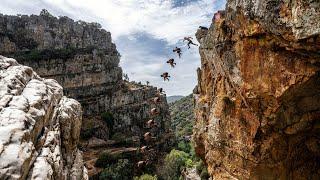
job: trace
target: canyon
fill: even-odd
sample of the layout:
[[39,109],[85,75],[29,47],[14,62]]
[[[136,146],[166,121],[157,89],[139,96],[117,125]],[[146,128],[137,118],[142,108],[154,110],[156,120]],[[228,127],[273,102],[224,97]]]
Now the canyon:
[[[78,145],[83,152],[85,164],[88,168],[89,177],[99,174],[103,169],[94,166],[100,155],[107,152],[130,153],[134,164],[140,161],[149,161],[151,154],[145,154],[139,159],[134,158],[142,146],[148,144],[152,153],[158,153],[166,150],[169,146],[171,136],[170,127],[170,116],[165,94],[158,93],[157,88],[139,83],[131,82],[122,79],[122,69],[119,65],[120,55],[111,39],[111,33],[101,28],[99,24],[73,20],[67,17],[54,17],[48,11],[44,10],[38,15],[20,15],[16,16],[0,15],[0,54],[7,57],[15,58],[19,63],[32,68],[37,74],[43,78],[56,80],[63,88],[63,94],[68,97],[76,99],[81,105],[83,114],[80,138]],[[143,136],[147,131],[151,133],[153,140],[151,144],[144,141]],[[153,119],[157,127],[147,127],[146,121]],[[151,109],[156,109],[157,114],[151,115]],[[159,156],[152,157],[152,162],[156,162]],[[159,98],[156,103],[155,98]]]
[[319,127],[320,111],[320,7],[319,1],[303,1],[299,0],[287,1],[257,0],[228,0],[225,10],[215,13],[209,30],[199,29],[196,36],[200,44],[201,66],[198,70],[198,84],[194,91],[194,95],[196,100],[195,115],[196,120],[193,135],[196,152],[208,165],[209,174],[216,179],[320,179],[320,131]]
[[[319,179],[320,173],[320,1],[307,0],[278,1],[272,0],[227,0],[226,8],[215,13],[210,28],[199,28],[195,35],[200,45],[201,67],[197,69],[198,83],[191,95],[173,103],[170,111],[165,95],[155,87],[123,79],[122,69],[119,65],[121,56],[111,38],[111,33],[102,28],[100,24],[73,20],[67,17],[55,17],[45,10],[38,15],[0,15],[0,179],[99,179],[101,174],[107,176],[111,172],[105,170],[112,166],[108,161],[120,161],[129,166],[121,167],[132,172],[132,177],[147,173],[154,175],[158,165],[164,164],[163,158],[174,145],[177,136],[190,154],[194,151],[185,147],[189,145],[191,130],[195,152],[204,162],[200,170],[213,179]],[[173,149],[175,154],[184,153],[190,164],[194,163],[189,154]],[[190,170],[190,176],[195,177],[197,169],[193,166]],[[155,126],[148,125],[151,119]],[[177,174],[181,172],[178,166]]]

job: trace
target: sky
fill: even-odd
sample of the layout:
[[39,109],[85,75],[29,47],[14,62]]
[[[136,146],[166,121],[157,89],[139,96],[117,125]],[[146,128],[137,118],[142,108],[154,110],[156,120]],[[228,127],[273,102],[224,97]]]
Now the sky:
[[[186,95],[191,94],[193,89],[197,83],[196,70],[200,65],[200,57],[198,51],[198,47],[194,46],[189,50],[181,39],[186,36],[192,36],[197,44],[194,34],[199,26],[210,26],[214,12],[225,8],[225,0],[0,0],[0,13],[13,15],[20,14],[39,14],[42,9],[46,9],[55,16],[67,16],[75,20],[81,20],[100,23],[104,29],[111,32],[113,41],[121,55],[120,65],[124,73],[128,74],[130,81],[142,82],[144,85],[148,80],[151,85],[164,88],[168,96],[175,95]],[[183,55],[180,59],[171,51],[176,46],[181,47]],[[170,81],[163,82],[160,76],[163,72],[169,72],[171,77]],[[177,64],[176,68],[171,68],[166,62],[169,58],[174,58]]]

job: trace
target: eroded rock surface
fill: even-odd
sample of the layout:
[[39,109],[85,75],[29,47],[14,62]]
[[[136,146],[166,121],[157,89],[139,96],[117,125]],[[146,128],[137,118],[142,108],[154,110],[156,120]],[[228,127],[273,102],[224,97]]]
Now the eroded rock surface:
[[[97,23],[88,23],[80,21],[75,21],[67,17],[55,17],[51,15],[46,11],[42,11],[40,15],[30,15],[14,16],[0,15],[0,54],[16,58],[20,63],[31,67],[42,77],[55,79],[63,88],[64,94],[75,99],[80,102],[83,108],[84,116],[81,133],[84,138],[80,146],[85,150],[85,161],[93,165],[100,152],[115,145],[122,144],[129,142],[126,146],[139,149],[138,147],[146,145],[143,141],[143,135],[150,131],[152,134],[155,146],[154,149],[158,152],[166,147],[166,141],[169,137],[170,119],[169,110],[165,95],[157,93],[157,87],[147,86],[122,80],[122,70],[119,66],[120,56],[114,43],[112,43],[111,34],[105,30]],[[146,124],[152,118],[157,124],[157,128],[148,128]],[[101,115],[106,112],[112,115],[111,121],[101,119]],[[156,115],[150,114],[152,108],[156,108],[160,113]],[[160,102],[154,103],[156,97],[160,98]],[[93,174],[89,167],[89,175]],[[98,171],[93,170],[94,173]]]
[[32,67],[42,78],[51,78],[57,80],[64,89],[64,93],[69,97],[75,98],[82,104],[85,115],[91,115],[103,112],[108,108],[109,102],[108,103],[110,93],[118,90],[122,80],[122,70],[119,66],[119,54],[114,43],[112,43],[111,34],[105,30],[97,23],[88,23],[81,21],[75,21],[67,17],[63,17],[57,18],[44,11],[43,11],[40,16],[34,15],[29,16],[25,15],[21,16],[14,16],[0,15],[0,54],[15,58],[20,63]]
[[83,163],[82,154],[77,147],[79,138],[82,120],[82,111],[80,103],[75,100],[63,96],[63,88],[54,80],[41,78],[29,67],[18,64],[16,60],[0,56],[0,179],[88,179],[86,170]]
[[194,91],[196,98],[196,125],[194,131],[194,140],[196,144],[196,152],[207,162],[209,173],[216,179],[319,179],[320,175],[320,102],[320,8],[320,1],[302,1],[298,0],[288,1],[253,0],[228,0],[225,11],[219,12],[208,31],[204,30],[199,30],[196,35],[200,43],[201,67],[198,71],[198,86]]

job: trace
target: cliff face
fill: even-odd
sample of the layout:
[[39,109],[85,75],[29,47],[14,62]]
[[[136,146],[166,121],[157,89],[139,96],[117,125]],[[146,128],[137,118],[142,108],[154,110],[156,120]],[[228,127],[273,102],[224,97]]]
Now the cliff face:
[[85,115],[89,115],[103,112],[110,104],[110,98],[106,95],[116,90],[122,79],[122,71],[119,66],[119,54],[116,49],[116,45],[111,42],[111,34],[103,29],[98,24],[79,21],[76,22],[67,17],[62,17],[58,18],[51,16],[48,12],[43,11],[40,16],[33,15],[29,16],[12,16],[0,15],[0,54],[16,58],[22,64],[32,67],[41,76],[45,78],[52,78],[58,81],[64,88],[64,93],[68,96],[76,99],[82,104]]
[[[95,161],[100,153],[118,143],[117,141],[130,141],[137,150],[139,146],[147,145],[143,141],[143,135],[147,132],[151,132],[157,145],[155,149],[158,152],[165,144],[170,126],[170,117],[168,107],[165,96],[157,93],[157,88],[129,82],[122,80],[122,70],[119,66],[120,56],[115,46],[112,42],[110,33],[105,30],[98,24],[79,21],[76,22],[67,17],[54,17],[46,11],[42,11],[40,16],[34,15],[28,16],[24,15],[20,16],[14,16],[0,15],[0,54],[16,58],[19,63],[32,67],[41,77],[56,79],[64,89],[64,94],[77,100],[81,103],[84,114],[81,134],[86,137],[81,145],[85,151],[85,160],[89,163],[88,168]],[[148,128],[146,122],[152,118],[158,124],[157,128]],[[151,115],[151,108],[156,108],[160,114]],[[105,119],[101,118],[101,114],[106,113],[110,116]],[[89,168],[89,175],[97,173],[94,169],[92,174]],[[159,98],[160,102],[154,102],[155,97]]]
[[[157,96],[157,89],[153,87],[129,83],[122,80],[122,70],[119,66],[120,56],[115,46],[112,42],[110,33],[103,29],[96,23],[88,23],[80,21],[76,22],[67,17],[61,17],[57,18],[49,14],[47,11],[43,10],[39,16],[35,15],[28,16],[24,15],[20,16],[14,16],[0,15],[0,54],[16,58],[22,64],[32,67],[41,77],[56,79],[62,86],[66,95],[79,101],[83,107],[84,115],[89,116],[99,116],[104,112],[108,111],[113,113],[117,121],[114,128],[122,127],[123,131],[129,131],[134,132],[134,126],[140,124],[149,117],[150,110],[152,106],[152,99]],[[160,95],[161,103],[158,103],[163,115],[160,119],[162,124],[168,124],[165,121],[168,115],[168,106],[163,95]],[[163,126],[163,131],[167,128]]]
[[289,1],[251,0],[228,0],[225,10],[217,13],[209,30],[199,30],[196,35],[200,43],[201,67],[198,71],[198,85],[195,91],[196,101],[194,139],[196,146],[196,152],[207,162],[209,173],[217,179],[318,179],[320,175],[320,131],[319,127],[320,109],[320,35],[320,3],[316,1],[303,1],[297,0]]
[[86,170],[83,163],[82,154],[77,147],[80,133],[82,118],[82,114],[81,105],[76,101],[63,96],[63,88],[54,80],[40,78],[30,67],[20,65],[13,59],[0,56],[0,163],[0,179],[88,179]]

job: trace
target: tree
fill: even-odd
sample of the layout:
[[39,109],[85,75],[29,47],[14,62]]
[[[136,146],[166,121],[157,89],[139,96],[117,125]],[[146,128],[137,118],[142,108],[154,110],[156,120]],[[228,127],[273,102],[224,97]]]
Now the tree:
[[42,9],[40,13],[40,17],[41,16],[53,17],[49,12],[48,10],[44,9]]
[[133,167],[131,163],[130,164],[128,159],[119,159],[117,163],[109,166],[102,171],[99,177],[100,180],[128,180],[133,179]]
[[177,150],[173,149],[165,158],[163,167],[161,169],[160,176],[162,179],[169,180],[179,180],[182,169],[188,164],[189,164],[190,159],[188,154],[182,151]]

